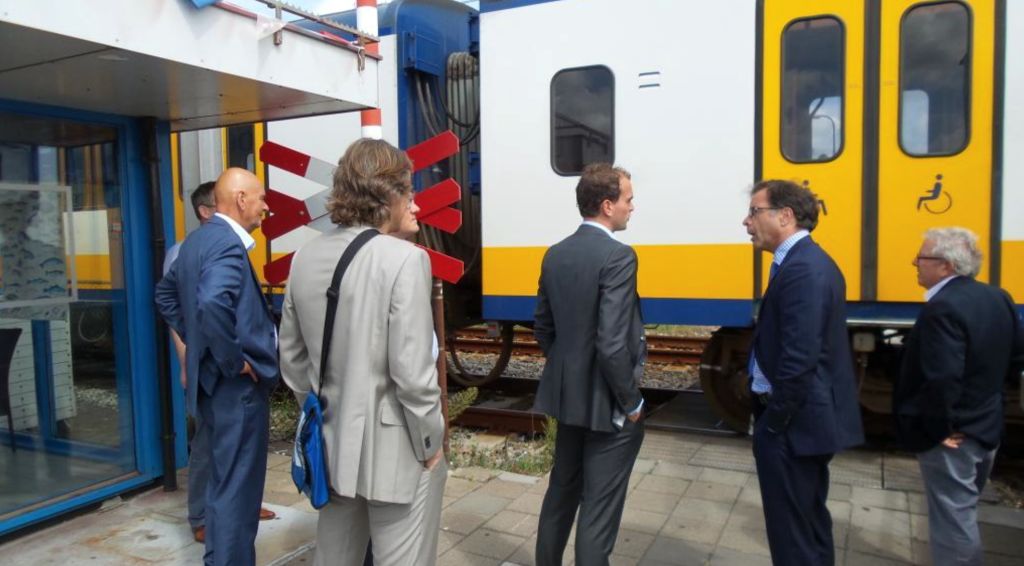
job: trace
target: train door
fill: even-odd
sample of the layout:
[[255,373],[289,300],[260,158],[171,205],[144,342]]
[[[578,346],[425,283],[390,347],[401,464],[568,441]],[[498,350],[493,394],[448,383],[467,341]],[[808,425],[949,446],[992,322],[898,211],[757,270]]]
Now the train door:
[[[861,0],[787,0],[765,2],[763,7],[762,178],[790,179],[808,186],[820,199],[819,223],[812,235],[828,250],[846,276],[848,299],[860,298],[863,131],[865,9]],[[763,270],[761,281],[766,284],[770,259],[761,262]]]
[[878,247],[878,301],[919,301],[922,295],[911,262],[928,227],[956,225],[968,228],[977,233],[986,258],[979,280],[989,281],[992,202],[993,97],[995,2],[891,0],[881,3],[879,56]]

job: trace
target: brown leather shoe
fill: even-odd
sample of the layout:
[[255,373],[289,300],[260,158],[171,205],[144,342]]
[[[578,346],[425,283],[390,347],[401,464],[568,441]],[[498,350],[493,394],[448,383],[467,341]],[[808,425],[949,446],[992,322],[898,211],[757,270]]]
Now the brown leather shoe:
[[271,520],[276,518],[276,513],[266,508],[261,506],[259,514],[259,520],[262,521]]
[[205,526],[200,526],[193,530],[194,540],[199,543],[205,543]]

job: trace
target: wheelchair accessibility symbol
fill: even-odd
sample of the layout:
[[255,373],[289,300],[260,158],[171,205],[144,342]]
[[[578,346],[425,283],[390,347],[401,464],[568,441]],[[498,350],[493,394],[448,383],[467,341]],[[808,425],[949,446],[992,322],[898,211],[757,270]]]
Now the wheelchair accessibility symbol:
[[942,174],[937,174],[935,183],[933,187],[927,191],[925,195],[920,197],[917,203],[917,210],[920,211],[923,206],[926,211],[933,214],[943,214],[951,208],[953,203],[951,195],[947,192],[943,190],[942,178]]

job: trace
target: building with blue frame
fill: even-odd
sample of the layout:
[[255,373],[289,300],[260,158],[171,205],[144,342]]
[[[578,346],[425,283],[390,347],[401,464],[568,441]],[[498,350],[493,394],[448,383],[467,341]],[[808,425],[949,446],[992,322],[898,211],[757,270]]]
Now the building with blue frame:
[[224,4],[201,8],[186,0],[136,0],[98,4],[85,0],[0,0],[0,536],[162,479],[172,487],[176,469],[186,463],[182,393],[153,304],[153,289],[165,248],[174,242],[171,133],[378,106],[377,60],[350,44],[289,25],[275,36],[262,19]]

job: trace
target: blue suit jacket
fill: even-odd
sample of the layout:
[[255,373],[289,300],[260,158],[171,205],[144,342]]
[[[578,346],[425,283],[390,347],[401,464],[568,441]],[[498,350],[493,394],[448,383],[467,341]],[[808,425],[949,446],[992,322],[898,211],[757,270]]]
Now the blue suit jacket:
[[908,450],[919,452],[931,449],[955,431],[972,437],[988,449],[994,449],[1000,444],[1004,425],[1004,383],[1016,379],[1024,364],[1024,330],[1012,298],[1003,290],[967,277],[956,277],[948,282],[922,309],[914,326],[906,339],[900,378],[896,384],[893,397],[898,436]]
[[156,304],[161,315],[186,343],[187,402],[191,414],[196,414],[198,386],[212,396],[220,377],[238,378],[246,359],[261,380],[276,382],[279,375],[274,319],[262,293],[242,242],[227,222],[216,216],[187,237],[181,246],[178,257],[156,288]]
[[808,236],[796,243],[786,256],[764,295],[753,340],[757,362],[772,386],[772,394],[764,414],[756,424],[786,435],[791,448],[796,455],[833,454],[845,448],[861,443],[864,439],[852,358],[846,324],[845,281],[835,262]]

